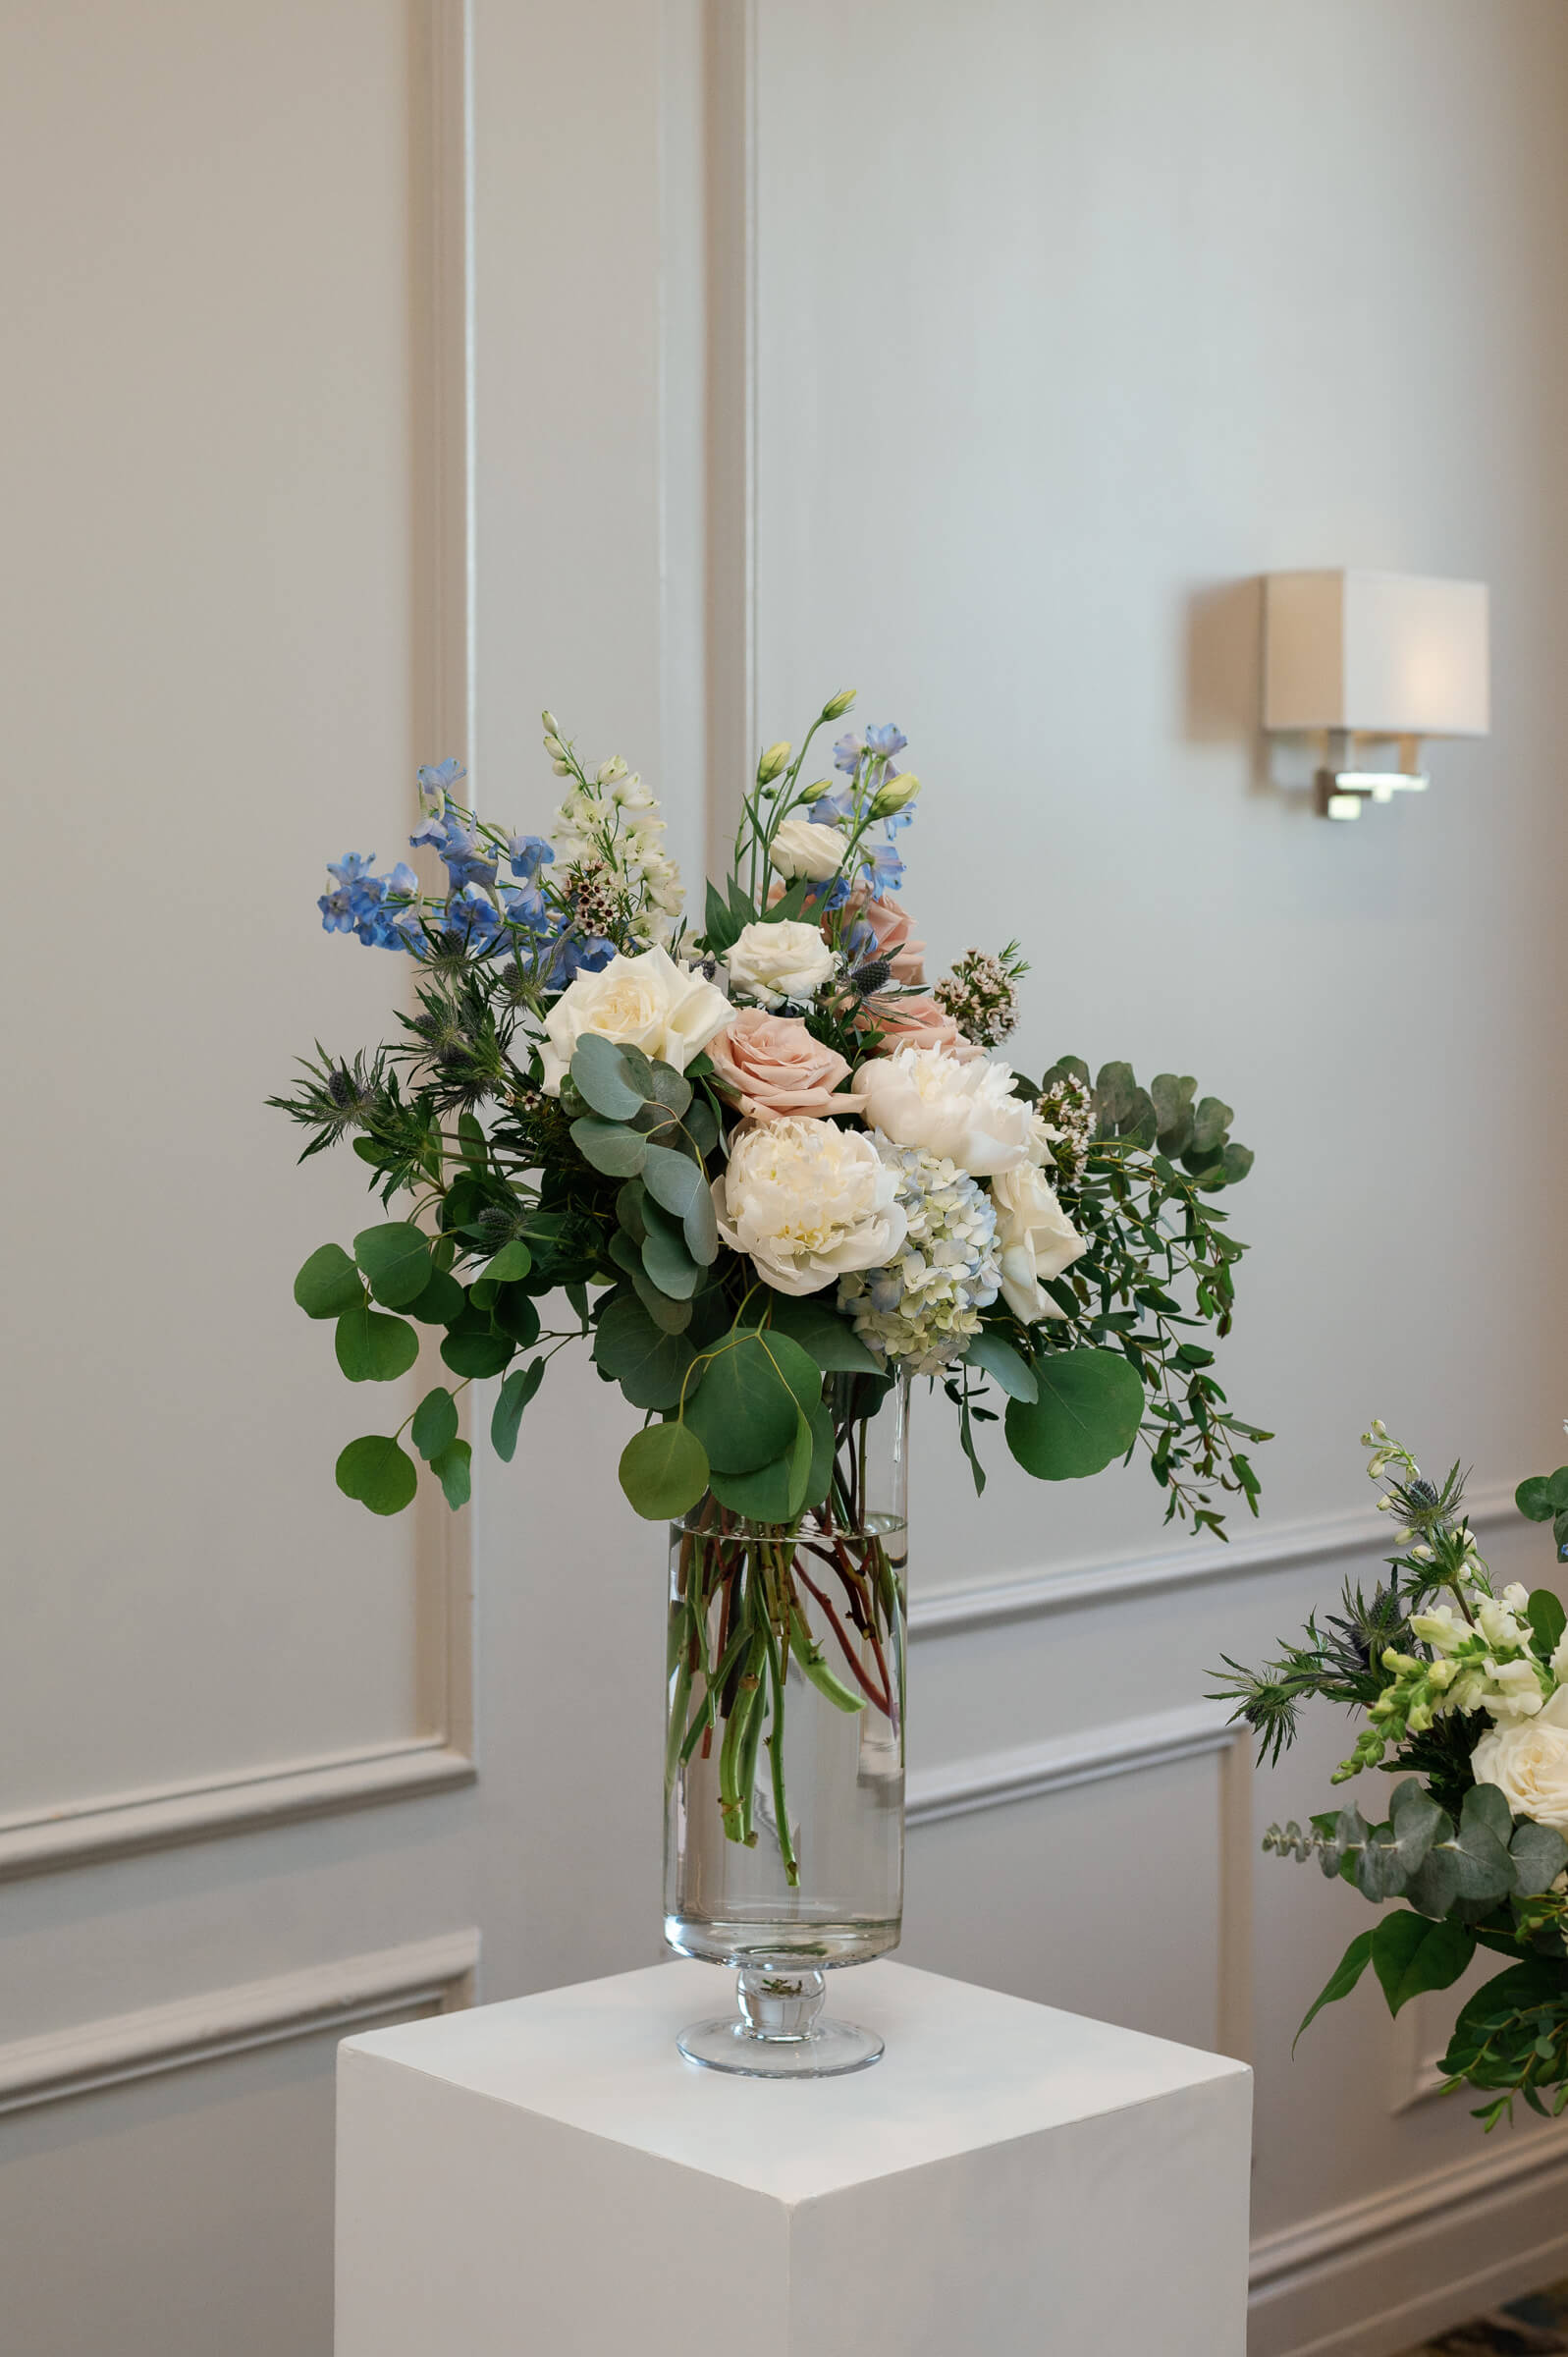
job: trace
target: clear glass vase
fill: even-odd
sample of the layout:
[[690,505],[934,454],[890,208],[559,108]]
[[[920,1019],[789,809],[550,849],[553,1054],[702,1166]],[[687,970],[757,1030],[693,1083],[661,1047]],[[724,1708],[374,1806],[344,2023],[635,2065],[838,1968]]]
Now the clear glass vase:
[[823,2015],[826,1969],[865,1961],[895,1946],[901,1934],[908,1378],[833,1377],[823,1387],[834,1424],[835,1459],[826,1499],[788,1525],[750,1521],[708,1494],[672,1532],[666,1785],[665,1936],[679,1953],[738,1968],[739,2014],[691,2026],[678,2041],[687,2058],[717,2068],[764,2076],[820,2076],[867,2066],[883,2050],[875,2035]]

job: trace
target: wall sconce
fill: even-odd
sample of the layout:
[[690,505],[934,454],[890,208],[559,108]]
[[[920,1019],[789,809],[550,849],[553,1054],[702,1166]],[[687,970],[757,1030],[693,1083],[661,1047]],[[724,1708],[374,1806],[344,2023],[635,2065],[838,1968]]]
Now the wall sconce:
[[[1272,574],[1266,576],[1264,727],[1268,732],[1312,732],[1325,737],[1325,757],[1316,777],[1320,814],[1335,820],[1357,820],[1365,800],[1388,801],[1396,791],[1425,791],[1429,781],[1420,766],[1420,740],[1431,737],[1485,737],[1489,729],[1488,593],[1486,583],[1379,572],[1339,570]],[[1397,767],[1379,762],[1378,750],[1397,741]]]

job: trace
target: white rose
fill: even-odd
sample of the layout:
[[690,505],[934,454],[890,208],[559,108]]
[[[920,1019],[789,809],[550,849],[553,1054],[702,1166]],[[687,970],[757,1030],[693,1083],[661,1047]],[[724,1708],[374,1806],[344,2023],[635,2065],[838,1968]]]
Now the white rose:
[[662,946],[634,956],[616,955],[601,972],[580,974],[555,1003],[545,1019],[547,1040],[542,1049],[543,1088],[557,1095],[576,1044],[585,1033],[598,1033],[620,1044],[632,1045],[681,1070],[731,1018],[732,1010],[723,993],[701,976],[678,967]]
[[1568,1834],[1568,1688],[1559,1687],[1538,1715],[1522,1722],[1497,1727],[1482,1736],[1470,1757],[1476,1781],[1491,1784],[1501,1790],[1514,1813]]
[[839,872],[849,841],[837,827],[798,818],[783,820],[774,837],[769,855],[772,866],[785,878],[807,877],[814,881],[824,881]]
[[834,971],[838,959],[816,925],[794,920],[751,923],[743,928],[730,952],[727,962],[732,988],[772,1010],[786,1002],[808,1003]]
[[1000,1257],[1000,1290],[1017,1319],[1026,1324],[1064,1314],[1043,1289],[1044,1281],[1057,1277],[1087,1249],[1086,1242],[1062,1212],[1055,1194],[1040,1168],[1031,1161],[994,1177],[991,1186]]
[[962,1062],[947,1049],[905,1046],[862,1066],[855,1079],[866,1098],[863,1120],[897,1144],[923,1148],[978,1178],[1015,1170],[1027,1160],[1031,1142],[1032,1107],[1012,1092],[1013,1069],[1001,1062]]
[[720,1233],[730,1248],[750,1257],[764,1280],[781,1291],[797,1295],[822,1290],[844,1273],[887,1264],[906,1238],[906,1218],[896,1199],[897,1173],[885,1163],[864,1131],[840,1128],[830,1121],[788,1116],[770,1123],[743,1125],[734,1134],[727,1171],[712,1186]]

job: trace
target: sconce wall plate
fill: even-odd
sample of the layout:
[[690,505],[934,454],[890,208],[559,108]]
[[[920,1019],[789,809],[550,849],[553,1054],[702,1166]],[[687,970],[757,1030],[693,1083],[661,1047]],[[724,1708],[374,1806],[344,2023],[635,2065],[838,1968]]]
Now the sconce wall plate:
[[[1422,791],[1429,784],[1419,759],[1420,740],[1430,737],[1485,737],[1489,731],[1488,591],[1485,583],[1371,571],[1327,570],[1266,576],[1264,725],[1267,732],[1323,734],[1326,752],[1317,780],[1320,811],[1330,819],[1357,819],[1365,800],[1387,801],[1399,791]],[[1392,740],[1398,741],[1397,766],[1359,757],[1362,750]]]

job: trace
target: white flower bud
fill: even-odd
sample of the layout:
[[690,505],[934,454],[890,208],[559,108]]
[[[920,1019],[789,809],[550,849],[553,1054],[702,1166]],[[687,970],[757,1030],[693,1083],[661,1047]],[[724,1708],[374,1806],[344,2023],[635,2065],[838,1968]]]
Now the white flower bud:
[[802,790],[798,798],[804,803],[813,804],[824,795],[832,791],[832,781],[825,778],[817,781]]
[[780,740],[766,749],[760,759],[757,775],[759,785],[769,783],[786,767],[792,746],[788,740]]
[[874,797],[871,814],[874,819],[886,818],[904,806],[919,791],[920,779],[912,773],[903,773],[886,781]]
[[846,714],[853,705],[857,691],[853,689],[846,689],[838,692],[824,706],[821,717],[824,722],[831,722]]

